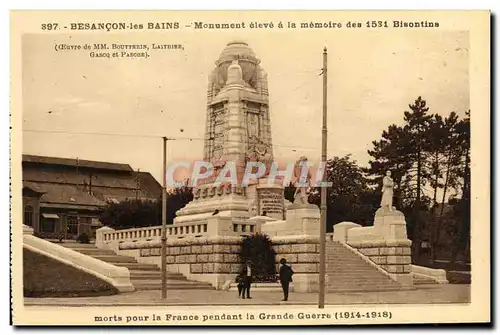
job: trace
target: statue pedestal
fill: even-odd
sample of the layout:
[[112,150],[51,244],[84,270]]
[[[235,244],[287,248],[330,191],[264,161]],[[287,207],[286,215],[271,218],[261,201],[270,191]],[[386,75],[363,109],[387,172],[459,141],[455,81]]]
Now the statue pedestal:
[[300,204],[302,205],[293,204],[288,208],[286,220],[275,221],[266,223],[261,226],[261,231],[271,236],[300,235],[319,235],[320,231],[320,212],[317,206],[310,204]]
[[374,222],[374,234],[381,236],[386,240],[407,240],[407,234],[405,218],[403,213],[399,211],[395,210],[390,211],[385,208],[381,208],[376,211]]
[[334,239],[346,243],[357,250],[383,269],[395,280],[406,286],[412,286],[411,263],[411,242],[407,237],[405,217],[402,212],[395,210],[390,211],[386,208],[381,208],[375,213],[374,225],[369,227],[362,227],[353,223],[340,223],[334,226]]

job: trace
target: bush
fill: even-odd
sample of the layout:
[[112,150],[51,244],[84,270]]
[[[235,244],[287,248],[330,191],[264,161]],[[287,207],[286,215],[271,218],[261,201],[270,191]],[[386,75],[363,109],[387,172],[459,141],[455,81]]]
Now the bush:
[[80,234],[77,238],[77,241],[84,244],[89,244],[90,242],[89,236],[85,233]]
[[241,242],[240,255],[239,255],[242,266],[249,262],[252,272],[253,280],[257,282],[277,282],[276,269],[276,262],[275,264],[276,253],[273,248],[271,241],[267,235],[257,233],[247,237]]

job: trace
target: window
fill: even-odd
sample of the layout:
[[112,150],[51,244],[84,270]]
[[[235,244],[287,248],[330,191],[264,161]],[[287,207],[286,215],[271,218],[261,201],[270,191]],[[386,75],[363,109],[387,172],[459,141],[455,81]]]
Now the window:
[[78,234],[78,220],[77,216],[68,216],[67,219],[67,231],[69,234],[76,235]]
[[53,233],[55,230],[55,220],[53,219],[44,219],[42,222],[42,224],[41,231],[45,233]]
[[33,207],[28,205],[28,206],[25,207],[24,214],[24,225],[26,225],[32,227],[33,225],[33,218],[34,214]]

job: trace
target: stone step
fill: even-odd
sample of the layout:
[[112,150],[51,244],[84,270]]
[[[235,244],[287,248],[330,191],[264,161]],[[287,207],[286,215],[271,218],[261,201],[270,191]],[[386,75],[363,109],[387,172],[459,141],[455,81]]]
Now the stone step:
[[436,281],[429,278],[427,278],[419,276],[413,276],[413,284],[416,285],[437,284],[436,283]]
[[94,245],[96,244],[90,243],[89,244],[74,242],[66,242],[62,243],[55,243],[64,247],[72,249],[74,248],[87,249],[99,249]]
[[[132,270],[134,271],[130,271],[130,278],[133,279],[146,279],[157,280],[161,280],[161,271],[142,271]],[[184,280],[186,279],[183,275],[174,273],[167,273],[167,280],[171,279],[176,280]]]
[[69,248],[71,249],[78,252],[91,256],[108,255],[116,255],[112,250],[108,250],[95,248]]
[[[197,289],[201,290],[214,289],[210,284],[185,280],[167,280],[167,289],[178,290]],[[163,287],[161,281],[157,280],[132,280],[132,283],[137,290],[159,290]]]
[[338,242],[330,241],[327,245],[326,273],[327,277],[327,291],[340,293],[345,292],[387,291],[399,290],[403,289],[402,285],[395,281],[385,274],[374,267],[357,254]]
[[93,255],[94,258],[110,263],[136,263],[136,261],[134,257],[127,256],[113,255]]
[[[67,242],[60,245],[73,250],[100,260],[116,266],[125,267],[129,269],[131,282],[134,286],[136,290],[162,290],[162,276],[161,269],[155,264],[144,264],[138,263],[134,257],[118,255],[113,250],[98,249],[94,244],[83,244],[72,242]],[[172,273],[167,273],[167,290],[202,290],[215,289],[210,284],[201,282],[189,281],[182,274]]]
[[332,293],[347,293],[368,292],[375,292],[396,291],[401,291],[403,287],[397,286],[386,286],[388,287],[377,286],[369,285],[371,286],[363,287],[362,286],[356,287],[343,287],[331,288],[331,287],[327,289],[327,292]]
[[129,262],[110,262],[110,264],[112,264],[116,266],[126,267],[130,270],[137,270],[160,271],[158,267],[154,264],[131,263]]

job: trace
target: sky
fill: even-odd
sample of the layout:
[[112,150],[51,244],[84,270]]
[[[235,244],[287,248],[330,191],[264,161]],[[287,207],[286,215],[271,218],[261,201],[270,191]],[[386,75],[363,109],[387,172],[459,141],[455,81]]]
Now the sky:
[[[469,37],[467,32],[399,30],[381,31],[325,31],[281,32],[239,31],[155,33],[24,35],[23,40],[23,153],[28,154],[127,163],[137,170],[151,172],[161,183],[162,163],[162,136],[195,139],[168,141],[168,162],[201,159],[203,155],[203,141],[206,112],[206,93],[209,75],[226,44],[233,40],[245,40],[254,51],[268,74],[272,134],[275,159],[294,161],[304,154],[313,162],[319,161],[321,154],[322,98],[322,54],[324,45],[328,47],[328,157],[350,154],[361,165],[366,166],[370,158],[367,151],[389,125],[403,123],[403,113],[419,95],[426,99],[431,113],[447,114],[454,110],[461,116],[469,109]],[[54,51],[55,43],[82,44],[106,43],[137,44],[183,44],[184,50],[150,51],[151,57],[147,59],[108,59],[91,58],[88,51]]]

